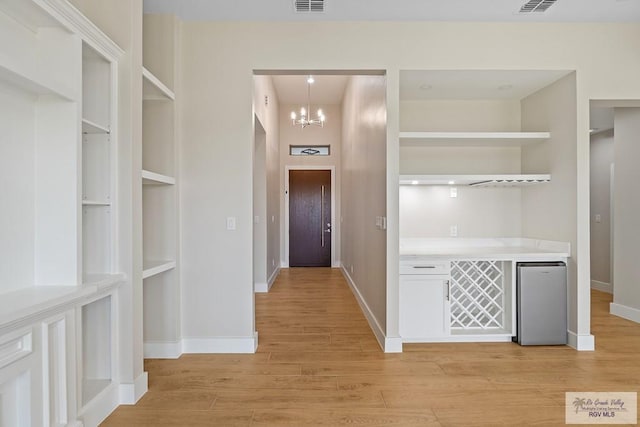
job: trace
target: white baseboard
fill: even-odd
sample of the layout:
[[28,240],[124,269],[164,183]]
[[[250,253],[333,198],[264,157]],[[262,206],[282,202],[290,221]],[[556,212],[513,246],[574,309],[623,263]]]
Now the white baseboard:
[[171,342],[144,342],[144,358],[149,359],[178,359],[183,352],[182,349],[182,341],[175,341]]
[[359,291],[344,265],[341,265],[341,270],[349,285],[375,336],[380,346],[383,350],[385,352],[391,353],[402,352],[402,342],[400,337],[393,337],[387,338],[382,328]]
[[148,390],[148,376],[147,372],[143,372],[133,383],[121,383],[119,392],[120,396],[120,404],[134,405]]
[[267,293],[269,289],[269,285],[266,283],[260,283],[256,282],[255,284],[254,282],[254,292],[257,293]]
[[636,309],[637,308],[630,307],[615,303],[610,303],[610,313],[616,316],[638,323],[640,323],[640,310]]
[[79,411],[79,418],[84,426],[98,426],[116,409],[119,404],[119,388],[116,383],[112,383]]
[[176,359],[185,353],[256,353],[258,342],[258,333],[256,332],[253,337],[220,337],[198,338],[185,338],[180,341],[170,342],[144,342],[144,358],[151,359]]
[[568,345],[573,348],[579,351],[595,351],[595,337],[590,334],[579,335],[571,331],[568,331]]
[[270,290],[273,285],[280,272],[280,267],[277,267],[269,278],[268,283],[268,290]]
[[610,283],[600,282],[602,281],[591,280],[591,288],[600,291],[611,294],[613,294],[613,288],[611,284]]
[[258,335],[256,331],[253,337],[222,337],[200,338],[185,338],[182,342],[182,347],[183,353],[256,353],[258,342]]
[[508,342],[512,342],[512,337],[504,334],[486,335],[476,334],[478,335],[453,335],[437,337],[410,337],[402,338],[403,343],[462,343],[485,342],[491,343]]
[[403,341],[401,337],[385,337],[384,352],[387,353],[402,353],[403,351]]

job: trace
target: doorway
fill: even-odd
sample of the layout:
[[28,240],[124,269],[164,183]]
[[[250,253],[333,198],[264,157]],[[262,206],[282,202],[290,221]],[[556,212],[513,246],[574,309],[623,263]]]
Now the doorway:
[[331,170],[289,170],[289,267],[331,267],[332,199],[331,176]]

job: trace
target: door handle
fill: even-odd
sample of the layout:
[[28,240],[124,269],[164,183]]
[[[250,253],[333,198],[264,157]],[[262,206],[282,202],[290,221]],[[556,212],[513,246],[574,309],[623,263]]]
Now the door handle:
[[320,213],[321,231],[321,245],[324,249],[325,245],[324,228],[324,226],[323,228],[324,220],[324,206],[325,190],[325,186],[321,184],[321,209]]

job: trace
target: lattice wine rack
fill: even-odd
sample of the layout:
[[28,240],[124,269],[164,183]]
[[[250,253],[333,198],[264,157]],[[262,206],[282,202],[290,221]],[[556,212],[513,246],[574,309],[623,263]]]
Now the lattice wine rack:
[[451,328],[460,330],[481,329],[504,329],[505,299],[503,261],[453,261],[451,265]]

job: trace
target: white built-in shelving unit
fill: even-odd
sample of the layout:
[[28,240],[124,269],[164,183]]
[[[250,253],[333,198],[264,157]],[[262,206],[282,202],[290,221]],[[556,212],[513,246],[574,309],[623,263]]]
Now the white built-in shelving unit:
[[[430,147],[434,148],[443,147],[520,147],[531,144],[540,143],[548,140],[552,135],[548,132],[428,132],[400,132],[400,147]],[[455,185],[477,187],[518,187],[551,182],[551,174],[437,174],[413,174],[411,175],[400,175],[399,185]]]
[[175,87],[177,80],[176,53],[178,26],[174,17],[146,15],[143,22],[143,121],[142,166],[141,170],[143,201],[143,289],[145,357],[176,357],[180,355],[164,349],[166,345],[173,349],[180,338],[180,309],[178,199],[178,172],[177,115]]
[[143,188],[143,278],[148,279],[176,268],[177,250],[176,234],[177,228],[176,219],[177,207],[175,170],[176,166],[176,156],[174,119],[175,109],[174,103],[175,95],[170,89],[148,70],[144,67],[143,72],[143,117],[143,168],[141,172]]
[[116,239],[120,215],[117,196],[118,164],[118,128],[117,124],[118,62],[124,52],[66,0],[6,0],[0,3],[0,180],[3,184],[3,208],[0,212],[0,297],[0,425],[97,425],[119,402],[118,375],[115,359],[116,350],[126,351],[125,346],[119,346],[116,326],[119,314],[115,301],[120,287],[127,279],[118,262],[119,247]]

